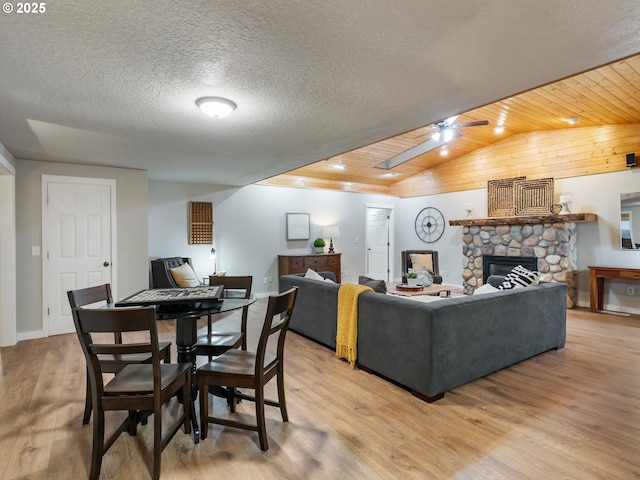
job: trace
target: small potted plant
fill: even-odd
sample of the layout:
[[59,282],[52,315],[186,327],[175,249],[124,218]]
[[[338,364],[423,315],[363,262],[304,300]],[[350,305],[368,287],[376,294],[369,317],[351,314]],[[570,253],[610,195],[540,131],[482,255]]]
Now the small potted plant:
[[322,238],[316,238],[313,243],[314,247],[314,253],[322,253],[324,252],[324,248],[326,244],[325,240]]
[[407,273],[407,285],[410,287],[417,287],[418,278],[417,277],[417,273],[412,271],[411,271]]

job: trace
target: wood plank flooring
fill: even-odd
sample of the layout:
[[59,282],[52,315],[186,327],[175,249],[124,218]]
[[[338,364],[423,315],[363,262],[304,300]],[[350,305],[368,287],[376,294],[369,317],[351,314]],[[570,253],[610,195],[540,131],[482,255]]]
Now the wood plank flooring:
[[[210,425],[209,438],[196,445],[180,431],[162,454],[162,479],[380,479],[640,479],[640,316],[623,317],[569,309],[566,349],[543,354],[453,390],[437,403],[427,404],[381,378],[356,369],[337,359],[333,352],[290,331],[286,347],[286,385],[290,422],[282,424],[278,409],[267,407],[268,452],[260,452],[256,433]],[[75,334],[21,342],[0,350],[0,479],[55,479],[88,477],[92,425],[81,426],[84,389],[84,361]],[[137,437],[122,435],[104,458],[102,479],[150,479],[151,424],[140,427]],[[255,344],[267,302],[263,298],[250,308],[250,346]],[[173,321],[161,321],[161,340],[173,339]],[[217,413],[227,411],[221,399],[211,400]],[[243,401],[237,411],[252,413],[253,403]],[[234,324],[240,319],[235,313],[219,321],[224,324]],[[174,401],[164,414],[175,415],[179,407]],[[113,424],[119,413],[107,418]],[[267,391],[275,396],[273,385]]]

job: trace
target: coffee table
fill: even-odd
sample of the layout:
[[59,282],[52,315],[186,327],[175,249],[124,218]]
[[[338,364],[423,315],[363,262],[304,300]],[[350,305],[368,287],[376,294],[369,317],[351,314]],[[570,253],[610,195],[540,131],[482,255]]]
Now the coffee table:
[[388,293],[401,296],[410,296],[423,295],[442,296],[447,297],[451,296],[451,291],[458,288],[460,286],[443,284],[433,284],[427,287],[419,287],[413,288],[409,287],[405,284],[399,283],[388,283]]

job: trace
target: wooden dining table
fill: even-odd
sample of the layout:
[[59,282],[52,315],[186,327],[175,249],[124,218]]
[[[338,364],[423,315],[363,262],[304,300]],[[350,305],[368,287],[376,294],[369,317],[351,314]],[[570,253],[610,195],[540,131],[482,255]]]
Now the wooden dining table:
[[190,417],[194,443],[199,443],[200,437],[200,432],[198,420],[195,410],[195,400],[197,396],[196,373],[196,361],[197,323],[200,318],[206,314],[210,321],[212,315],[233,311],[253,304],[258,298],[254,295],[244,299],[244,292],[225,289],[221,286],[203,286],[187,288],[146,289],[139,292],[115,303],[115,307],[157,305],[157,311],[156,316],[158,320],[176,319],[176,333],[175,337],[178,362],[188,362],[193,365],[192,376],[192,388]]

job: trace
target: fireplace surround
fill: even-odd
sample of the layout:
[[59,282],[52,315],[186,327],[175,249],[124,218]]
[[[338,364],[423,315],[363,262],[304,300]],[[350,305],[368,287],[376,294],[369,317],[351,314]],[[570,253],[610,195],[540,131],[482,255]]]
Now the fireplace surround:
[[[573,308],[576,303],[575,273],[577,266],[576,222],[597,222],[597,214],[568,214],[558,215],[519,217],[497,217],[477,219],[449,220],[451,226],[462,226],[463,280],[463,289],[465,294],[472,294],[476,288],[484,284],[486,280],[484,261],[485,257],[513,257],[518,259],[505,261],[512,265],[509,269],[518,264],[541,273],[540,281],[565,283],[567,287],[567,308]],[[522,263],[527,257],[536,259],[537,268],[531,268]]]
[[507,275],[515,266],[520,265],[531,271],[538,271],[538,260],[536,256],[526,257],[522,256],[518,257],[486,255],[482,257],[483,273],[483,284],[487,284],[487,278],[491,275]]

